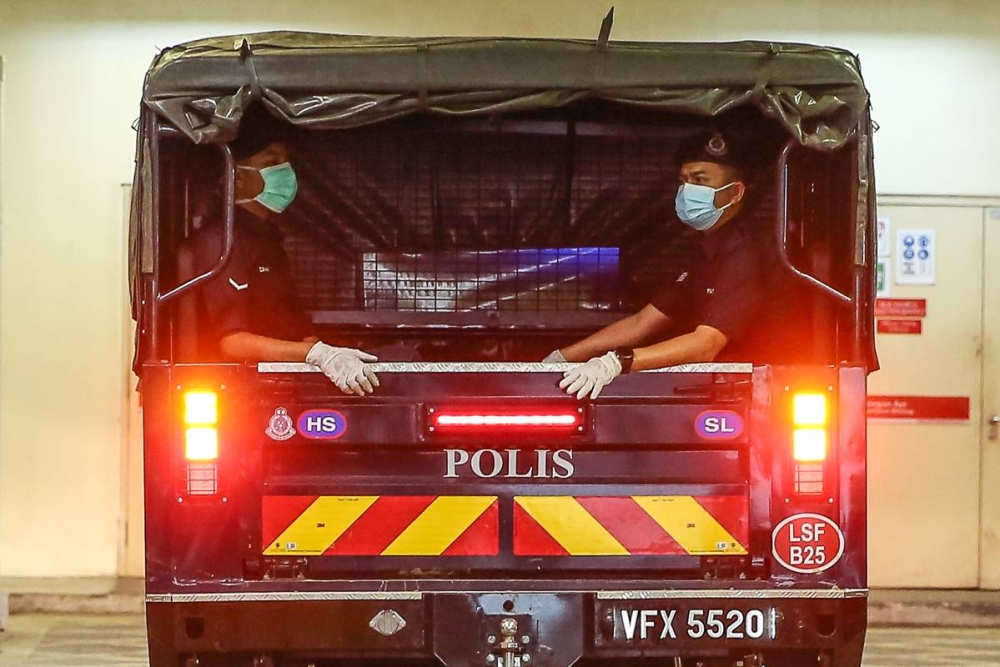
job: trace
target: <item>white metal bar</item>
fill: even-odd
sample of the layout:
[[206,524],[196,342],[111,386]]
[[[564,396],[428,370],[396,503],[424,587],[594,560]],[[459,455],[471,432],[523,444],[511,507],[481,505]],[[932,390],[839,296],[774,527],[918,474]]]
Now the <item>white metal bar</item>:
[[696,599],[843,599],[868,597],[868,589],[735,589],[701,590],[668,589],[664,590],[579,591],[567,590],[539,591],[486,591],[458,590],[446,591],[318,592],[272,592],[238,593],[170,594],[152,594],[146,596],[146,603],[196,603],[263,601],[345,601],[368,600],[420,600],[425,595],[491,594],[495,593],[532,595],[553,594],[596,594],[597,600],[653,600],[668,599],[673,600]]
[[[514,363],[466,362],[394,362],[370,364],[371,369],[377,373],[560,373],[580,365],[573,363]],[[753,363],[708,363],[706,364],[687,364],[639,372],[644,373],[716,373],[749,374],[753,372]],[[320,373],[319,369],[311,364],[303,363],[273,362],[262,362],[257,365],[258,372],[266,374],[281,373]]]

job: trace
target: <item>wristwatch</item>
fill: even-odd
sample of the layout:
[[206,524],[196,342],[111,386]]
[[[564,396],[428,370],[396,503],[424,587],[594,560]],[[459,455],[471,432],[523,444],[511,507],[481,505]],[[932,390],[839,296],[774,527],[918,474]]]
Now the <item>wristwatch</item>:
[[621,348],[617,348],[613,351],[622,367],[621,373],[626,374],[630,372],[634,361],[634,352],[633,348],[627,348],[623,347]]

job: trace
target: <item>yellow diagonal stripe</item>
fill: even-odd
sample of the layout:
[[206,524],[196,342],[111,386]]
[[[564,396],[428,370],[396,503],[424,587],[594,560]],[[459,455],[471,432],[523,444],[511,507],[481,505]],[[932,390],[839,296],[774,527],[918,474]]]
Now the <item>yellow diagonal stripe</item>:
[[585,510],[575,498],[568,496],[523,496],[515,498],[515,502],[520,506],[572,556],[582,556],[630,555],[628,551],[590,514]]
[[634,500],[675,540],[691,555],[746,554],[746,549],[713,517],[692,496],[633,496]]
[[490,506],[497,498],[493,496],[442,496],[437,498],[381,553],[385,556],[436,556],[441,554],[473,524]]
[[264,551],[264,555],[287,555],[291,554],[312,556],[321,555],[377,500],[379,496],[321,496],[315,501],[273,542]]

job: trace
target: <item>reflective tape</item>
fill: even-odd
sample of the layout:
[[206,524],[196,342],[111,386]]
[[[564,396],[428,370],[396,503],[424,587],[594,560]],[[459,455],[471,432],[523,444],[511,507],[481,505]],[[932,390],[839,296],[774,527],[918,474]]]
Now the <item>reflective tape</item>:
[[619,497],[519,496],[514,498],[514,554],[528,556],[726,555],[746,555],[749,538],[746,498],[741,496],[694,497],[690,496],[625,496]]
[[495,555],[499,552],[497,496],[335,496],[301,497],[266,496],[263,503],[262,540],[264,556],[433,556],[452,555],[475,556]]
[[[515,497],[515,504],[548,533],[570,555],[629,555],[629,551],[591,514],[582,506],[576,498],[568,496]],[[518,549],[519,543],[515,536],[515,554],[529,553]]]

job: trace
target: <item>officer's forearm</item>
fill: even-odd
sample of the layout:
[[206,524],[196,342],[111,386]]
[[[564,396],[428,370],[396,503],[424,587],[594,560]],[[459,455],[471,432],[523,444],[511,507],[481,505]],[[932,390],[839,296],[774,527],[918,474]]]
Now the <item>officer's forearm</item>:
[[642,340],[645,334],[641,329],[636,315],[631,315],[600,330],[580,341],[562,349],[563,356],[569,361],[585,361],[596,355],[605,353],[610,350],[619,347],[636,345]]
[[563,349],[562,352],[567,361],[584,361],[618,347],[635,347],[650,339],[653,335],[666,331],[672,323],[670,319],[652,305],[647,305],[640,311],[608,326],[580,341]]
[[633,371],[646,370],[688,363],[703,363],[712,361],[723,349],[727,341],[726,336],[715,328],[703,325],[696,328],[694,332],[675,337],[654,345],[634,350]]
[[315,342],[305,341],[287,341],[258,335],[247,332],[237,332],[223,337],[220,341],[220,347],[223,354],[230,359],[240,361],[277,361],[300,362],[305,360],[306,355]]

